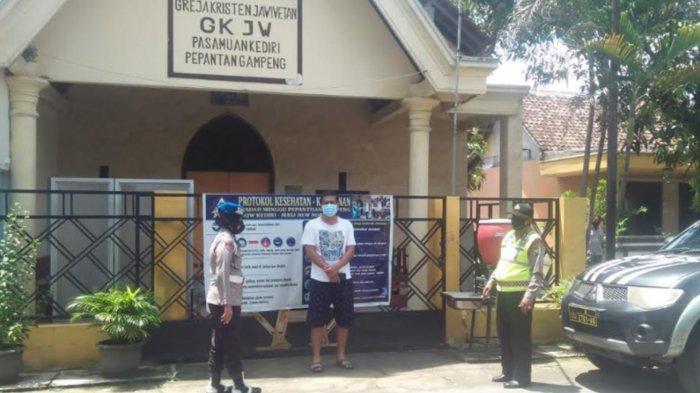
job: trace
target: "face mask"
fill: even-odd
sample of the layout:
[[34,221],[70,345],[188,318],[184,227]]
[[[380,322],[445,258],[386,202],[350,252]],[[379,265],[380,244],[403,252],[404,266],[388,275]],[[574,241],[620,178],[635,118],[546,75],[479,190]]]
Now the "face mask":
[[515,215],[511,217],[512,228],[515,230],[520,230],[526,227],[526,219]]
[[221,217],[216,220],[212,228],[215,232],[221,231],[222,227],[226,229],[234,235],[240,234],[245,230],[245,226],[242,220],[236,219],[232,219],[229,217]]
[[243,221],[238,221],[237,224],[235,224],[233,229],[232,230],[233,234],[235,235],[239,234],[243,232],[245,228]]
[[322,206],[322,211],[323,215],[328,217],[332,217],[336,215],[338,211],[338,207],[337,204],[330,203]]

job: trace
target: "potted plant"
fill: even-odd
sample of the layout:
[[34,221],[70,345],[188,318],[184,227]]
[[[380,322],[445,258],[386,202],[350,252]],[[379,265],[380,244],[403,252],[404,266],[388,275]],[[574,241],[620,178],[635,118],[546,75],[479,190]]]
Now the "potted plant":
[[101,326],[101,330],[109,336],[108,340],[98,343],[103,374],[110,376],[122,376],[137,372],[140,363],[142,348],[151,333],[161,322],[159,309],[155,305],[152,294],[143,291],[139,288],[135,289],[128,287],[122,289],[117,288],[78,297],[67,307],[72,313],[72,320],[87,319],[95,319]]
[[16,203],[4,220],[2,236],[0,240],[0,384],[12,382],[18,379],[22,366],[22,344],[28,333],[31,321],[26,312],[31,294],[31,281],[34,277],[38,247],[38,242],[33,239],[27,242],[26,231],[26,214],[20,214],[21,209]]

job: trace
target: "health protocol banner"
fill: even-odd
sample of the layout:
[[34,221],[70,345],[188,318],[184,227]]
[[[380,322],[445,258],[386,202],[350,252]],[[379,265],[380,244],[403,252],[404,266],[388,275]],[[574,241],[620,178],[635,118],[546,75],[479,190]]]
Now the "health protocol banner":
[[[243,312],[257,312],[308,307],[311,261],[304,256],[301,238],[305,224],[320,215],[320,197],[307,195],[256,195],[204,194],[203,202],[205,261],[205,288],[209,288],[209,249],[217,233],[214,228],[213,210],[220,201],[238,202],[244,206],[245,231],[236,236],[243,255],[243,271],[246,278],[243,293]],[[356,307],[388,305],[390,301],[393,199],[390,195],[339,196],[339,216],[351,221],[354,227],[357,246],[355,256],[351,263],[351,274],[354,285],[354,298]]]

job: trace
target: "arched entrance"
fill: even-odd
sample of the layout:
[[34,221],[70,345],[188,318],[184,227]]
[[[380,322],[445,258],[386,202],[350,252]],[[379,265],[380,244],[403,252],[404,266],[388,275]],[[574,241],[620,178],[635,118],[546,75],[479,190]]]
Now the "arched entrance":
[[231,115],[224,115],[211,120],[199,129],[189,143],[183,158],[182,171],[183,177],[194,180],[196,192],[205,193],[269,193],[274,192],[274,167],[272,158],[266,143],[254,127],[237,116]]

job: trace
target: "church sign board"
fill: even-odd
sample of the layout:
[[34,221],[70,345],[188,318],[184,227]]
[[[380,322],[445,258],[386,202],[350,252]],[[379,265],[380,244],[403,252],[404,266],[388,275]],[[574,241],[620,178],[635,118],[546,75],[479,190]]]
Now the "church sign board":
[[302,0],[168,0],[168,76],[178,78],[221,80],[298,85],[302,84]]

